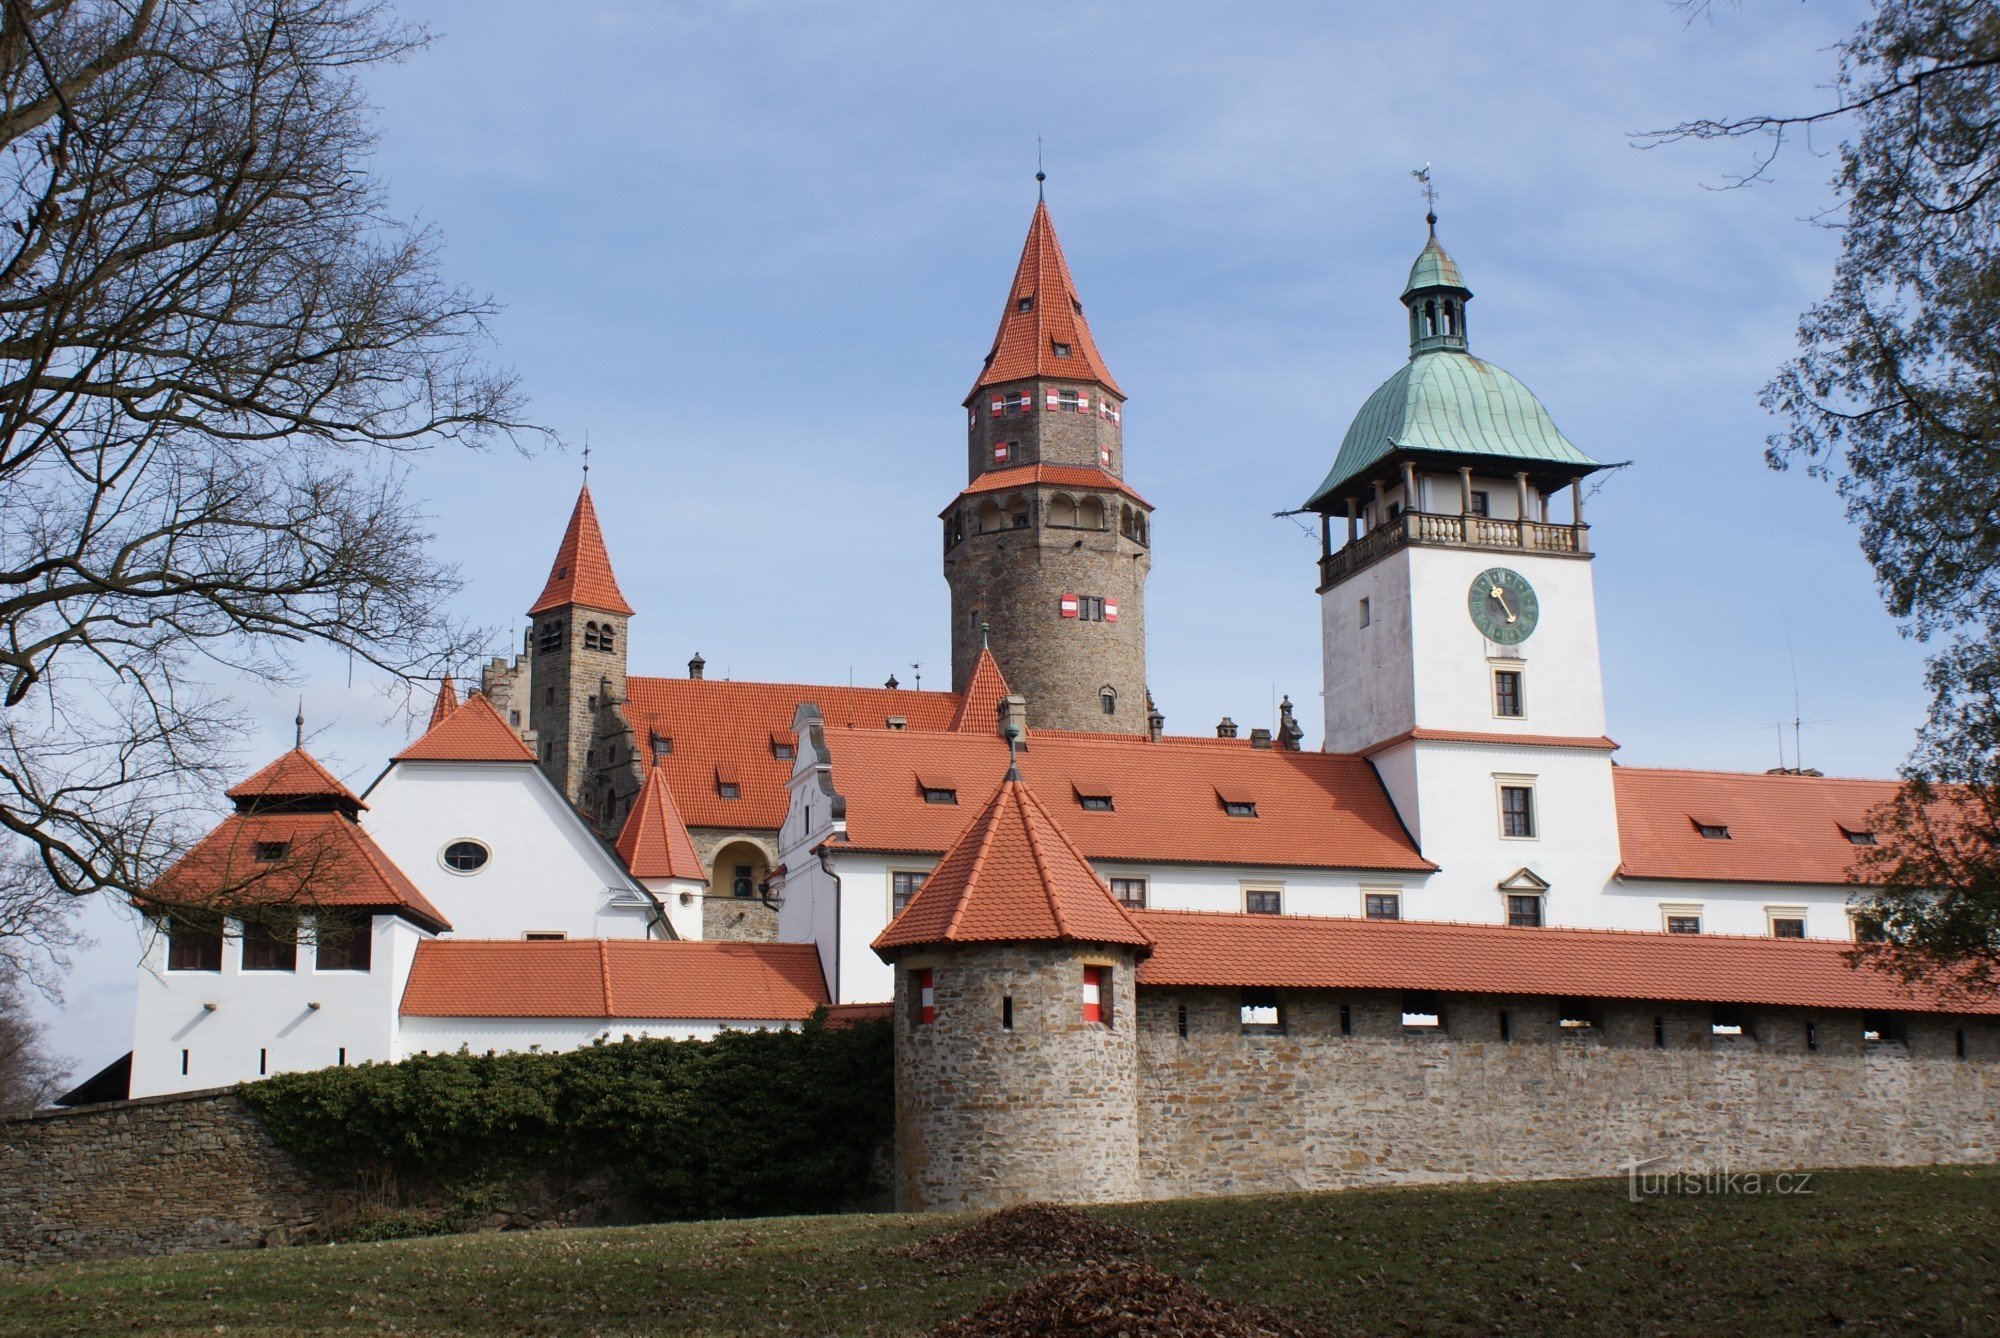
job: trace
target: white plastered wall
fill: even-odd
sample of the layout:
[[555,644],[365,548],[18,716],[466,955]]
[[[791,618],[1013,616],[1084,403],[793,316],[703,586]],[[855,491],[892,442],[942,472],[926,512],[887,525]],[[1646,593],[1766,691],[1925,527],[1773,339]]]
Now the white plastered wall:
[[794,1030],[796,1022],[710,1019],[482,1018],[413,1017],[402,1019],[397,1054],[398,1059],[421,1053],[485,1052],[567,1052],[600,1041],[615,1042],[627,1037],[640,1038],[709,1040],[724,1030]]

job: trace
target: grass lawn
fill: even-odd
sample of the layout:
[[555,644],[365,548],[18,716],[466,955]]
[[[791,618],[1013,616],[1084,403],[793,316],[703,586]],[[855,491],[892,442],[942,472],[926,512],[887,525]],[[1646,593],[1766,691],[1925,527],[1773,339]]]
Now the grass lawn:
[[[1376,1190],[1130,1205],[1094,1211],[1155,1236],[1148,1260],[1220,1297],[1260,1303],[1337,1332],[1816,1332],[1843,1326],[1931,1333],[2000,1331],[2000,1168],[1818,1173],[1809,1195],[1658,1198],[1628,1203],[1623,1180]],[[144,1329],[214,1332],[331,1330],[566,1332],[920,1332],[1048,1271],[1027,1265],[922,1264],[889,1249],[965,1223],[965,1218],[881,1215],[745,1220],[630,1228],[479,1235],[19,1269],[0,1274],[0,1333],[103,1333]]]

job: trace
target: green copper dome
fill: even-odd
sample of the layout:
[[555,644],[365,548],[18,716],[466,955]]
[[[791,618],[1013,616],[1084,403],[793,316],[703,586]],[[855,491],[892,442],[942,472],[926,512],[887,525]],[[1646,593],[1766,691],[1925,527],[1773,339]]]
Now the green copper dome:
[[1455,262],[1432,235],[1413,264],[1402,296],[1406,299],[1424,290],[1446,288],[1469,292]]
[[1306,505],[1308,509],[1322,509],[1342,487],[1397,452],[1430,453],[1456,460],[1479,457],[1521,466],[1556,466],[1568,473],[1590,472],[1600,466],[1561,434],[1544,406],[1522,382],[1501,368],[1462,352],[1436,351],[1416,356],[1371,395],[1348,428],[1332,469]]

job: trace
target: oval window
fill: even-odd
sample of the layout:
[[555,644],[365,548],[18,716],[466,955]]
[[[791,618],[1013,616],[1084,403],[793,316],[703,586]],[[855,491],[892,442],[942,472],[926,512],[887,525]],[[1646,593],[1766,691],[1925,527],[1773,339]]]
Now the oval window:
[[490,857],[489,849],[478,841],[460,840],[449,844],[442,853],[442,861],[448,868],[461,873],[471,873],[483,867]]

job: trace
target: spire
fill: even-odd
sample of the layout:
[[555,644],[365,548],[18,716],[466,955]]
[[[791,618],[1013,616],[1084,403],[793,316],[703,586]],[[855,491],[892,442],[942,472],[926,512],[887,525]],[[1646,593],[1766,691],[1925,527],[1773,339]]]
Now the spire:
[[1401,299],[1410,312],[1411,355],[1437,351],[1466,352],[1465,304],[1473,295],[1464,282],[1458,266],[1437,240],[1435,229],[1435,213],[1426,215],[1432,231],[1412,266]]
[[968,400],[985,388],[1039,376],[1098,383],[1120,397],[1124,396],[1097,351],[1045,203],[1039,198],[994,343]]
[[442,678],[427,727],[427,731],[436,727],[460,707],[453,676],[447,671]]
[[972,674],[960,698],[959,704],[949,727],[956,732],[983,732],[993,729],[998,705],[1011,691],[990,649],[983,644]]
[[643,879],[661,878],[705,881],[705,876],[688,831],[673,800],[664,772],[657,765],[649,766],[642,787],[614,845],[631,876]]
[[365,806],[342,782],[300,747],[296,747],[224,792],[240,812],[281,808],[299,810],[330,807],[353,817],[356,811]]
[[587,484],[580,491],[543,592],[527,612],[531,615],[572,604],[629,617],[633,612],[618,588]]
[[873,942],[877,952],[941,943],[1056,941],[1129,945],[1146,951],[1151,942],[1113,897],[1065,832],[1010,767],[1009,775],[900,914]]

